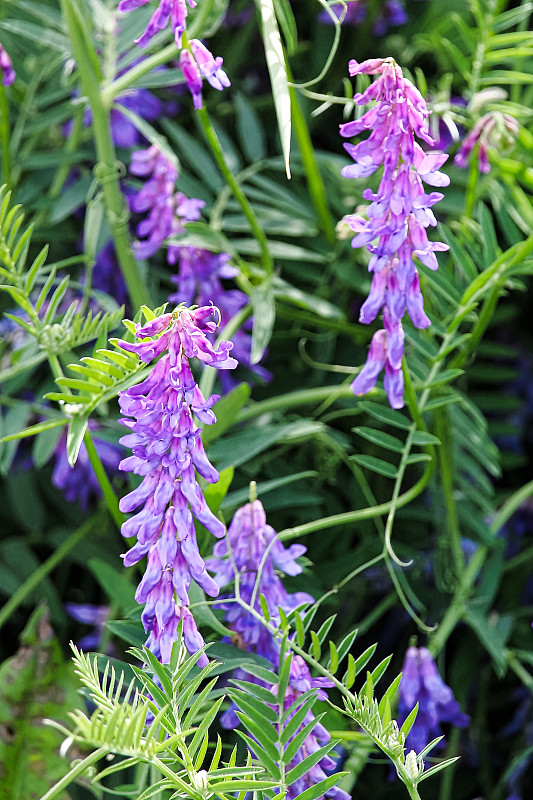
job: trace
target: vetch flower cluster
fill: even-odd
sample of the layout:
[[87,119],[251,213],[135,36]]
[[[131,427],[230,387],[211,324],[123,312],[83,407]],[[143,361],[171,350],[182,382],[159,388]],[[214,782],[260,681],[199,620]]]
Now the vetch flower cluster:
[[180,54],[180,64],[185,80],[193,98],[194,109],[202,109],[202,99],[203,77],[207,80],[211,86],[220,91],[231,85],[229,79],[222,68],[223,60],[220,56],[215,58],[200,40],[192,39],[190,43],[190,49],[183,48]]
[[[215,536],[222,537],[226,527],[209,509],[196,478],[196,471],[209,483],[216,483],[220,475],[207,459],[195,418],[205,424],[212,424],[216,418],[211,408],[219,396],[204,398],[192,374],[189,359],[195,358],[216,369],[234,369],[238,362],[229,355],[232,342],[221,342],[216,350],[206,336],[217,328],[211,318],[215,309],[211,306],[194,309],[179,308],[171,313],[165,313],[135,330],[139,343],[119,342],[123,349],[137,354],[142,362],[149,363],[161,356],[145,380],[119,394],[119,404],[124,417],[120,421],[131,431],[119,441],[132,449],[133,454],[121,462],[120,469],[143,476],[141,484],[120,501],[120,511],[130,512],[143,507],[122,525],[123,537],[136,536],[137,541],[123,557],[125,566],[131,566],[147,555],[147,568],[135,594],[137,602],[146,604],[142,614],[143,627],[149,634],[146,646],[164,663],[168,664],[179,621],[183,620],[184,642],[191,653],[197,652],[204,644],[190,611],[188,594],[191,578],[211,597],[218,595],[219,587],[209,575],[197,544],[193,517]],[[197,664],[204,666],[208,660],[203,653]]]
[[441,722],[447,722],[461,728],[466,727],[470,721],[469,716],[461,711],[451,689],[443,681],[430,651],[425,647],[410,646],[407,651],[403,667],[399,690],[398,725],[402,724],[418,702],[419,708],[415,722],[406,740],[406,747],[419,753],[432,740],[442,735],[440,726]]
[[8,86],[12,84],[16,78],[16,74],[13,68],[11,59],[6,50],[5,50],[0,43],[0,81],[4,86]]
[[[214,556],[206,561],[207,568],[215,572],[214,579],[221,589],[234,581],[237,572],[239,580],[239,594],[246,604],[262,615],[259,598],[262,594],[268,606],[271,624],[280,624],[279,608],[288,613],[303,604],[312,602],[313,598],[305,592],[287,593],[278,573],[294,576],[303,570],[296,560],[306,552],[306,547],[296,543],[285,549],[273,528],[268,524],[262,503],[255,499],[236,511],[225,538],[214,545]],[[225,622],[235,633],[234,641],[239,647],[265,657],[277,670],[279,663],[279,646],[265,626],[251,613],[236,602],[227,602],[219,604],[226,610]],[[327,696],[323,689],[332,685],[327,678],[312,678],[302,657],[294,656],[291,662],[289,683],[284,700],[284,708],[288,708],[306,691],[316,688],[320,700],[325,700]],[[324,757],[289,787],[288,797],[293,798],[326,777],[325,771],[335,768],[335,761],[328,756]],[[327,731],[318,721],[290,762],[291,769],[317,750],[331,738]],[[221,717],[221,724],[227,728],[237,727],[240,723],[232,705]],[[233,676],[264,685],[261,680],[238,668]],[[348,795],[342,790],[335,787],[326,792],[327,797],[348,800]],[[310,710],[294,733],[292,738],[314,719]],[[276,695],[277,685],[267,687]],[[298,710],[296,705],[292,715]]]
[[[273,624],[280,623],[279,606],[287,613],[304,603],[314,601],[306,592],[287,593],[278,572],[293,576],[301,573],[302,569],[296,559],[306,552],[306,547],[296,543],[285,549],[273,528],[267,524],[264,508],[260,500],[256,499],[241,508],[236,512],[228,529],[227,537],[215,544],[212,557],[206,562],[209,569],[214,572],[214,580],[221,589],[234,581],[236,569],[239,580],[239,594],[247,604],[262,614],[259,598],[262,593],[266,600]],[[237,603],[220,603],[226,612],[225,623],[235,632],[239,646],[266,658],[277,668],[279,657],[279,647],[263,624],[253,615]]]
[[[130,200],[131,210],[142,214],[148,212],[147,216],[138,225],[136,230],[139,240],[135,245],[135,254],[139,259],[151,257],[160,249],[166,239],[183,231],[184,222],[198,220],[204,201],[187,198],[183,193],[174,191],[178,175],[177,165],[152,144],[147,150],[133,151],[130,166],[130,172],[135,175],[149,178],[142,188]],[[177,258],[178,248],[170,245],[168,249],[167,259],[169,263],[174,264]]]
[[480,118],[464,139],[453,161],[460,167],[465,169],[468,165],[470,155],[477,146],[477,158],[479,171],[486,174],[490,172],[491,167],[488,156],[490,150],[504,150],[511,147],[519,130],[519,126],[516,120],[509,115],[496,112],[489,112]]
[[430,137],[427,119],[429,114],[423,98],[392,58],[377,58],[362,62],[350,61],[349,70],[352,76],[362,73],[379,76],[365,92],[354,96],[355,104],[362,105],[375,100],[374,106],[360,118],[340,126],[341,136],[351,137],[370,130],[370,137],[356,145],[345,143],[345,147],[355,163],[343,168],[342,175],[348,178],[363,178],[372,175],[382,166],[383,172],[377,192],[366,189],[363,193],[364,199],[370,201],[365,216],[357,214],[346,216],[345,221],[357,234],[352,241],[352,247],[366,247],[371,255],[368,267],[373,276],[370,295],[361,308],[360,321],[367,324],[373,321],[382,308],[384,328],[374,333],[367,362],[352,384],[353,393],[361,396],[373,388],[381,371],[385,369],[384,385],[391,407],[403,407],[403,385],[402,360],[404,349],[404,334],[401,321],[406,309],[415,327],[424,328],[431,323],[424,310],[418,272],[413,257],[432,270],[438,267],[435,252],[447,249],[446,244],[428,241],[426,228],[437,224],[431,207],[444,196],[439,192],[425,193],[423,183],[440,187],[448,185],[450,179],[438,170],[449,156],[441,153],[426,153],[416,141],[415,136],[431,146],[434,140]]

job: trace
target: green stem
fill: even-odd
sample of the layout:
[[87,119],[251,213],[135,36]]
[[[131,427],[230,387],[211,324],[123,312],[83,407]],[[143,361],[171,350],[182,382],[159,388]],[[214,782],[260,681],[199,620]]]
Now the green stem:
[[174,42],[164,48],[160,51],[144,59],[139,63],[133,66],[125,73],[103,88],[101,94],[103,104],[107,107],[111,107],[116,97],[138,82],[140,78],[147,74],[156,68],[163,65],[176,58],[178,51]]
[[253,209],[241,187],[227,164],[224,154],[217,135],[206,109],[203,107],[196,112],[211,150],[226,181],[231,188],[237,201],[250,225],[251,230],[259,245],[263,267],[267,274],[273,274],[274,263],[269,250],[267,237],[262,229]]
[[[335,223],[330,212],[324,185],[317,163],[308,127],[300,103],[298,96],[294,88],[290,86],[289,90],[291,102],[292,120],[294,129],[307,179],[308,187],[314,207],[327,239],[331,244],[336,241]],[[292,80],[289,68],[288,77]]]
[[91,518],[76,530],[57,548],[47,560],[43,562],[21,586],[12,595],[0,611],[0,628],[4,625],[11,615],[37,587],[86,536],[92,531],[98,528],[98,520]]
[[87,96],[93,119],[93,130],[98,160],[95,170],[95,176],[101,183],[108,221],[113,238],[118,261],[126,283],[132,304],[136,308],[142,304],[152,306],[148,290],[142,280],[137,263],[131,250],[128,224],[129,212],[120,188],[116,154],[110,131],[110,106],[104,104],[99,79],[93,67],[93,54],[89,49],[85,32],[81,28],[73,0],[61,0],[61,3],[81,81],[83,93]]
[[41,800],[51,800],[62,792],[72,783],[74,779],[81,775],[86,771],[88,767],[94,764],[106,755],[110,749],[109,747],[101,747],[82,760],[77,762],[75,766],[42,797]]
[[[316,531],[345,524],[352,523],[365,519],[369,519],[389,513],[392,507],[392,502],[387,502],[372,507],[346,512],[316,520],[283,530],[279,535],[280,540],[286,540],[309,534]],[[396,509],[405,506],[420,494],[429,482],[433,471],[429,466],[420,480],[406,492],[398,497],[395,505]]]
[[7,96],[5,88],[0,81],[0,132],[1,152],[2,174],[2,182],[10,186],[11,182],[10,142],[9,111]]
[[103,466],[102,462],[95,447],[89,428],[87,426],[84,436],[84,442],[90,462],[103,494],[107,507],[119,530],[126,518],[119,509],[119,503],[115,493]]
[[255,403],[242,411],[238,414],[237,422],[240,423],[261,415],[267,413],[296,406],[318,403],[328,399],[339,399],[345,397],[353,397],[353,393],[350,384],[343,384],[339,386],[325,386],[295,391]]
[[466,607],[466,602],[469,596],[477,576],[482,567],[488,552],[488,548],[481,544],[472,556],[471,560],[464,570],[462,579],[459,584],[451,603],[446,612],[437,630],[431,639],[428,646],[433,656],[436,657],[444,646],[448,638],[464,615]]
[[491,533],[496,536],[508,520],[515,512],[533,493],[533,479],[514,493],[508,498],[494,518],[490,526]]

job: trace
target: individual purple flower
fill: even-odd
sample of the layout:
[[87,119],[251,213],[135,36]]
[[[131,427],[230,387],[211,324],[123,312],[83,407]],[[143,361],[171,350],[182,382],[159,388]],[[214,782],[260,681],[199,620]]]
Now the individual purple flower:
[[[66,500],[70,502],[77,502],[82,510],[86,510],[94,499],[102,496],[101,488],[93,469],[84,443],[81,444],[77,460],[73,467],[68,463],[66,431],[61,437],[55,449],[56,460],[51,482],[58,488],[62,490]],[[91,421],[89,425],[92,434],[93,442],[100,459],[109,475],[116,475],[119,468],[120,456],[120,448],[115,444],[98,437],[98,427]]]
[[[306,663],[300,656],[296,655],[292,658],[290,669],[289,682],[284,699],[284,709],[287,710],[301,695],[313,689],[317,690],[316,694],[321,701],[327,700],[327,694],[323,689],[333,687],[333,682],[326,678],[312,678]],[[299,778],[288,786],[287,797],[291,800],[327,777],[337,766],[336,761],[327,754],[322,759]],[[318,751],[320,747],[330,741],[330,734],[318,720],[289,764],[289,770],[293,769],[307,757]],[[329,789],[320,797],[333,798],[337,800],[350,800],[350,794],[335,785]],[[310,709],[292,737],[288,740],[287,745],[303,727],[311,723],[315,717]],[[288,724],[301,706],[295,706],[287,720]],[[274,695],[277,691],[277,684],[269,687]]]
[[[161,247],[167,238],[183,231],[185,222],[199,219],[204,202],[200,200],[187,198],[183,193],[174,191],[178,175],[177,166],[154,145],[147,149],[133,152],[129,171],[135,175],[149,178],[142,188],[130,200],[131,209],[138,213],[148,213],[147,217],[139,223],[136,230],[139,240],[134,247],[137,258],[147,258],[155,254]],[[169,263],[175,263],[178,253],[177,246],[169,245],[167,256]]]
[[[145,47],[158,32],[166,28],[170,21],[176,44],[181,49],[181,43],[182,35],[186,28],[187,10],[187,5],[191,8],[196,7],[197,3],[193,0],[159,0],[159,4],[152,16],[143,34],[136,41],[141,47]],[[120,0],[118,10],[122,12],[129,12],[145,5],[151,0]]]
[[[146,604],[141,619],[148,635],[147,646],[163,663],[168,663],[179,622],[183,622],[184,642],[192,654],[204,645],[189,608],[188,590],[192,578],[210,596],[218,595],[219,587],[207,572],[196,541],[194,518],[216,537],[224,536],[225,526],[208,508],[196,478],[197,471],[208,483],[215,483],[220,476],[206,457],[196,419],[205,424],[214,423],[215,416],[211,408],[219,396],[204,398],[191,372],[190,359],[197,358],[207,365],[220,369],[232,369],[238,364],[229,354],[232,347],[231,342],[221,342],[216,350],[207,336],[215,331],[216,323],[210,320],[215,309],[208,307],[189,309],[183,307],[162,315],[135,329],[138,343],[120,342],[122,348],[138,355],[141,361],[148,363],[161,356],[146,379],[119,394],[119,405],[124,416],[120,421],[131,431],[119,441],[134,453],[120,462],[120,469],[142,476],[142,482],[120,501],[120,510],[126,513],[141,508],[122,525],[122,533],[125,538],[135,536],[137,541],[123,557],[125,566],[131,566],[147,555],[147,568],[135,595],[138,602]],[[207,659],[203,653],[198,661],[199,666],[205,666]]]
[[489,112],[480,118],[473,128],[464,139],[453,161],[460,167],[465,169],[468,165],[470,155],[477,146],[478,171],[486,174],[490,172],[489,151],[493,150],[500,151],[512,146],[519,129],[517,121],[509,115],[498,112]]
[[[238,289],[226,289],[222,282],[238,276],[238,270],[230,264],[231,256],[225,253],[216,254],[204,249],[185,246],[176,248],[179,273],[170,277],[177,284],[177,291],[169,296],[169,302],[190,304],[194,302],[201,306],[211,301],[220,310],[220,327],[223,328],[248,302],[248,296]],[[234,351],[235,358],[266,382],[271,376],[268,370],[256,364],[251,365],[251,335],[252,319],[249,319],[233,336]],[[231,388],[232,382],[229,375],[221,374],[222,389],[227,390]]]
[[461,711],[451,689],[443,681],[430,651],[424,647],[410,646],[407,651],[403,667],[399,690],[398,725],[402,724],[418,702],[419,708],[415,722],[406,740],[406,748],[419,753],[432,740],[442,735],[440,724],[446,722],[461,728],[466,727],[470,721],[469,716]]
[[185,80],[193,98],[194,109],[202,109],[202,93],[203,83],[202,76],[206,78],[211,86],[220,91],[231,85],[226,73],[222,69],[223,58],[219,57],[214,57],[201,41],[194,39],[190,42],[191,50],[183,49],[180,54],[180,64]]
[[85,635],[76,643],[79,648],[88,651],[98,650],[101,644],[104,631],[105,624],[109,616],[110,611],[109,607],[104,605],[82,604],[67,602],[63,605],[67,612],[73,619],[86,625],[89,625],[94,629]]
[[16,74],[13,68],[11,59],[6,50],[5,50],[0,43],[0,81],[4,86],[8,86],[12,84],[16,78]]
[[365,247],[370,252],[369,271],[373,273],[371,292],[361,309],[360,320],[366,324],[372,322],[382,308],[384,328],[373,337],[367,364],[352,383],[354,394],[363,395],[373,387],[381,370],[385,367],[385,390],[392,408],[403,407],[403,382],[401,368],[404,346],[404,336],[401,321],[406,311],[416,327],[425,329],[431,322],[425,313],[418,273],[413,256],[433,271],[438,266],[435,252],[447,249],[446,244],[428,241],[426,228],[437,224],[431,207],[444,196],[439,192],[425,193],[423,183],[438,187],[449,185],[449,178],[438,170],[449,156],[434,152],[426,153],[416,141],[415,136],[431,146],[433,142],[429,132],[427,119],[429,115],[424,99],[411,82],[403,76],[401,69],[392,59],[377,58],[362,62],[350,61],[350,74],[373,74],[379,76],[363,94],[356,94],[353,101],[360,106],[375,100],[371,109],[358,119],[340,126],[341,136],[349,137],[371,130],[370,136],[356,145],[346,143],[344,147],[355,162],[342,168],[342,176],[349,178],[369,177],[382,167],[383,173],[377,192],[365,189],[362,197],[369,202],[365,216],[356,214],[345,217],[345,221],[357,235],[352,241],[352,247]]

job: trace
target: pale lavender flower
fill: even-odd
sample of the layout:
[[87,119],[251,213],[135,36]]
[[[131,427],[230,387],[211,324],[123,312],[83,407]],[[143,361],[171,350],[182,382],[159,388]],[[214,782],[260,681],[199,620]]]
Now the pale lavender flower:
[[223,58],[219,57],[214,57],[201,41],[194,39],[190,42],[191,50],[183,49],[180,54],[180,64],[185,80],[193,98],[194,109],[202,109],[202,92],[203,84],[202,75],[216,89],[220,91],[231,85],[226,73],[222,69]]
[[441,153],[426,153],[416,141],[415,136],[432,146],[427,120],[429,114],[423,97],[409,80],[404,78],[400,67],[391,59],[378,58],[359,63],[352,59],[349,66],[351,76],[362,73],[379,76],[363,94],[356,94],[353,99],[359,106],[375,100],[373,107],[360,118],[340,126],[341,136],[350,137],[371,130],[370,137],[356,145],[344,144],[355,163],[342,168],[342,176],[349,178],[368,177],[382,167],[383,173],[377,192],[366,189],[362,197],[369,202],[365,217],[358,214],[346,216],[345,221],[357,235],[352,241],[352,247],[365,247],[370,253],[369,271],[374,272],[370,295],[361,308],[361,321],[368,325],[382,308],[384,327],[373,339],[367,364],[352,383],[354,394],[363,395],[373,387],[381,370],[385,366],[385,389],[391,405],[395,408],[403,407],[403,379],[401,375],[404,336],[401,322],[406,310],[415,327],[424,328],[431,323],[424,310],[417,268],[413,256],[433,271],[438,266],[435,252],[447,249],[446,244],[428,241],[426,228],[437,224],[431,207],[444,196],[437,191],[426,194],[422,182],[437,187],[449,185],[449,178],[438,170],[449,156]]
[[398,720],[399,726],[403,723],[416,704],[419,703],[418,713],[414,724],[406,740],[407,750],[413,749],[418,753],[432,740],[442,735],[440,724],[446,722],[461,728],[466,727],[470,721],[469,716],[461,711],[451,689],[443,681],[430,651],[424,647],[410,646],[407,651],[403,667],[401,681],[399,687],[399,701]]
[[[153,37],[160,31],[166,28],[170,21],[176,44],[181,49],[181,43],[182,35],[186,28],[187,10],[187,5],[191,8],[196,7],[197,3],[193,0],[159,0],[158,7],[153,14],[143,34],[135,41],[142,47],[146,46]],[[121,0],[118,7],[118,11],[128,12],[143,6],[150,2],[150,0]]]
[[[221,342],[216,350],[207,337],[217,326],[209,319],[213,314],[213,306],[193,309],[179,308],[136,328],[139,343],[119,342],[123,349],[136,353],[143,362],[148,363],[160,356],[151,373],[144,381],[119,394],[119,404],[124,417],[120,420],[131,432],[121,439],[121,443],[132,448],[133,455],[121,461],[120,469],[143,476],[142,483],[119,502],[121,511],[130,512],[143,507],[122,525],[123,537],[137,536],[137,543],[123,556],[125,566],[131,566],[147,555],[147,568],[136,593],[137,602],[146,604],[141,618],[148,634],[147,647],[164,663],[168,663],[178,624],[182,619],[185,644],[190,652],[196,652],[204,645],[189,609],[188,589],[192,577],[210,597],[218,595],[219,587],[207,572],[196,541],[194,517],[217,538],[224,535],[226,526],[209,510],[196,478],[196,471],[209,483],[215,483],[220,476],[206,457],[195,418],[206,425],[216,420],[211,408],[218,398],[214,395],[205,400],[192,375],[189,360],[196,357],[207,365],[221,369],[233,369],[238,364],[230,355],[231,342]],[[203,653],[198,662],[200,667],[208,662]]]
[[509,115],[496,112],[489,112],[480,118],[473,128],[464,139],[453,161],[460,167],[465,169],[468,165],[470,155],[477,145],[478,170],[483,173],[489,173],[491,168],[488,156],[491,150],[501,151],[512,146],[519,129],[517,121]]
[[6,50],[5,50],[0,43],[0,81],[4,86],[8,86],[12,84],[16,78],[16,74],[13,68],[11,59]]

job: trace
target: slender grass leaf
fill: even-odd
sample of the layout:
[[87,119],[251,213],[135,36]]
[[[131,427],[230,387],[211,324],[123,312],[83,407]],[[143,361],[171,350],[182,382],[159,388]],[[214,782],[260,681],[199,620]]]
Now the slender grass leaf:
[[284,161],[287,177],[290,178],[291,111],[291,106],[287,72],[284,53],[276,18],[275,8],[273,0],[258,0],[261,14],[263,33],[263,38],[268,69],[270,77]]

